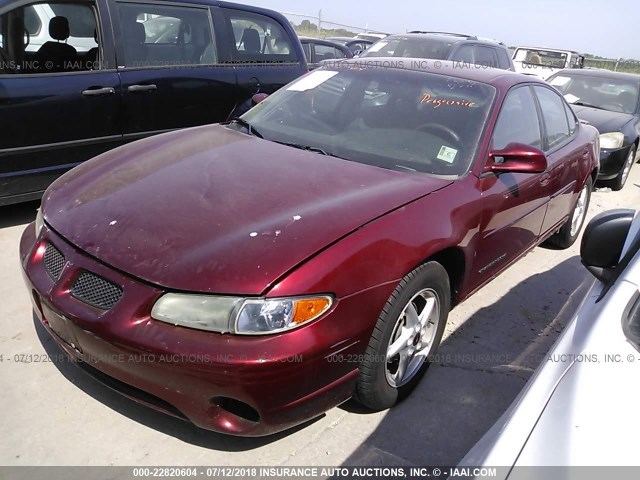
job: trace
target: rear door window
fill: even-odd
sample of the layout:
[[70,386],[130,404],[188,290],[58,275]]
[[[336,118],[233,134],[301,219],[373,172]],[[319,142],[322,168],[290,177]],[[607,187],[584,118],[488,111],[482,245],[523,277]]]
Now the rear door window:
[[233,36],[232,49],[232,61],[258,63],[266,62],[295,62],[299,61],[293,48],[292,42],[288,34],[276,20],[264,15],[230,9],[225,9]]
[[510,58],[505,48],[497,48],[498,59],[500,68],[503,69],[507,70],[511,68],[511,65]]
[[343,58],[345,57],[344,53],[338,49],[334,47],[320,44],[314,44],[315,50],[315,62],[317,63],[323,60],[327,60]]
[[546,129],[547,147],[549,150],[564,143],[571,135],[569,124],[569,120],[563,99],[556,93],[548,88],[536,86],[534,88],[540,104]]
[[62,16],[67,18],[69,22],[70,32],[70,37],[81,38],[91,42],[94,38],[96,27],[95,19],[92,7],[88,5],[84,5],[57,3],[48,4],[55,16]]
[[24,13],[24,17],[25,29],[29,35],[37,35],[40,33],[42,26],[42,22],[39,17],[33,5],[29,5],[31,6],[26,7]]
[[157,5],[142,3],[123,3],[118,3],[118,14],[123,40],[121,54],[117,64],[129,68],[136,68],[180,66],[214,64],[218,62],[218,57],[209,9],[192,6]]
[[477,45],[474,48],[475,58],[474,63],[481,66],[485,67],[498,68],[498,61],[496,52],[495,48]]
[[468,44],[460,46],[452,57],[451,60],[459,62],[470,63],[470,64],[474,62],[473,50],[473,46]]

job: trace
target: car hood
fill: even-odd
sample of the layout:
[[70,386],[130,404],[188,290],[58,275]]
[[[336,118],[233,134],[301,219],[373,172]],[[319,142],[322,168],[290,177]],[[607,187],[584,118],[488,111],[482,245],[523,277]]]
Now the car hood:
[[514,61],[514,67],[516,72],[518,73],[536,76],[537,77],[546,80],[554,74],[562,70],[562,68],[550,67],[542,65],[534,65],[528,64],[524,62],[518,61]]
[[621,130],[623,126],[633,119],[633,115],[624,113],[616,112],[589,107],[576,105],[571,105],[578,118],[587,122],[599,130],[600,133],[616,132]]
[[409,202],[448,185],[452,181],[419,174],[396,172],[297,149],[260,139],[220,126],[206,126],[156,136],[129,144],[101,155],[72,170],[53,183],[43,197],[43,214],[47,223],[70,242],[99,260],[138,278],[173,290],[230,294],[261,294],[276,280],[304,260],[370,221]]

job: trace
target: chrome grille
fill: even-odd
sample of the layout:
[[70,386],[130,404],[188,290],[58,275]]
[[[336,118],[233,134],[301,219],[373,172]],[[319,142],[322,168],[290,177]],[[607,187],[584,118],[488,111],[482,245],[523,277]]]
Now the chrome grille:
[[47,243],[44,254],[44,265],[46,270],[51,278],[55,281],[59,279],[65,263],[64,255],[54,246],[50,243]]
[[76,280],[71,290],[71,295],[83,302],[98,308],[105,310],[112,308],[120,299],[123,293],[122,289],[116,285],[95,274],[85,271],[80,274]]

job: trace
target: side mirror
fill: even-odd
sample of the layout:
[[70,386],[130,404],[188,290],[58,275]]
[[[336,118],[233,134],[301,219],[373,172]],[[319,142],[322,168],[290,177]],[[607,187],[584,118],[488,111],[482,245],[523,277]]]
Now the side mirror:
[[265,93],[257,93],[252,96],[252,104],[253,106],[257,105],[266,99],[269,95]]
[[632,209],[617,209],[604,212],[597,215],[591,220],[584,230],[580,252],[582,263],[590,273],[603,283],[608,283],[615,275],[615,270],[618,265],[635,213]]
[[546,157],[542,151],[534,147],[528,145],[517,143],[511,143],[501,150],[495,150],[490,153],[490,161],[487,166],[486,170],[498,173],[504,173],[508,172],[515,173],[543,173],[547,168],[547,161]]

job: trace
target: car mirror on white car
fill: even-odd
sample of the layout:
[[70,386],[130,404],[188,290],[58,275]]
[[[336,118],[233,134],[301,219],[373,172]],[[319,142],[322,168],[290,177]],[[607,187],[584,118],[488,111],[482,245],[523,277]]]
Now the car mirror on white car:
[[628,341],[640,352],[640,292],[636,297],[635,301],[628,314],[623,320],[623,331]]
[[590,273],[603,283],[608,284],[615,278],[617,269],[620,263],[625,243],[635,212],[630,209],[617,209],[601,213],[591,220],[585,229],[582,240],[580,253],[582,263]]

